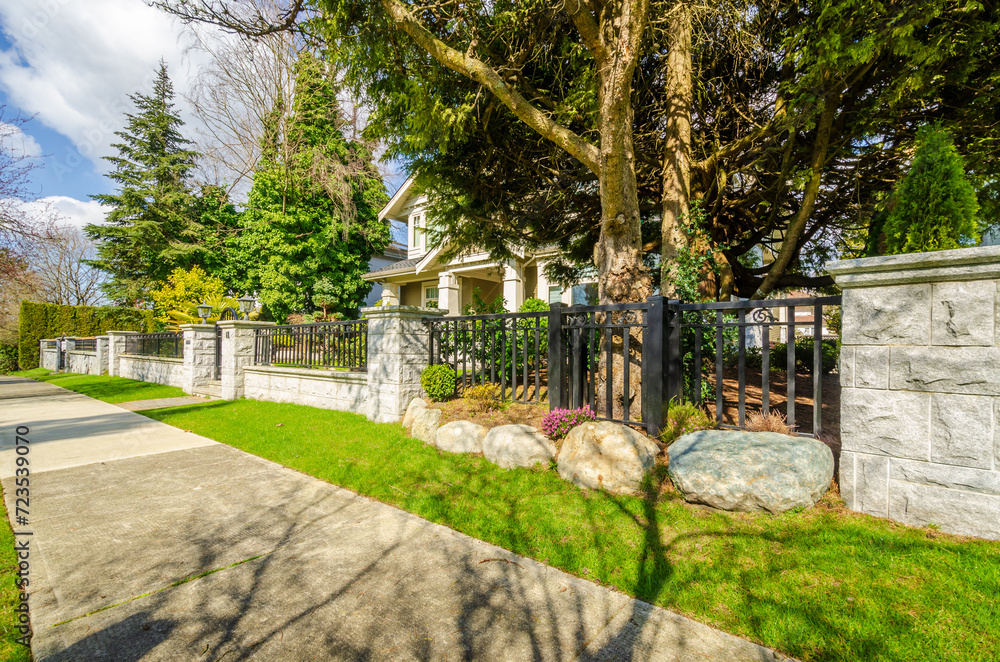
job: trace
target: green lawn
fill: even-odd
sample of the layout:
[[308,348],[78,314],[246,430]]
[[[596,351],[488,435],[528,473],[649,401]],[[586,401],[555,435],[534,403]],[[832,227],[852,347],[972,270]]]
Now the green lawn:
[[21,644],[17,643],[16,639],[22,636],[15,628],[17,621],[14,610],[19,604],[19,589],[15,586],[17,563],[14,547],[15,541],[9,524],[3,499],[0,496],[0,514],[2,518],[0,525],[0,660],[7,662],[28,662],[30,658],[30,650]]
[[118,403],[131,401],[186,396],[183,390],[177,387],[156,384],[117,377],[84,375],[72,373],[54,373],[43,368],[39,368],[31,370],[16,372],[11,374],[50,383],[110,403]]
[[391,504],[457,530],[625,592],[805,660],[1000,660],[1000,543],[962,539],[927,529],[917,530],[848,511],[831,495],[813,509],[779,516],[709,512],[688,507],[671,491],[651,489],[646,497],[618,497],[579,490],[548,469],[504,471],[480,457],[447,454],[406,436],[399,425],[374,425],[361,416],[294,405],[245,401],[210,403],[145,412],[149,417],[198,433]]

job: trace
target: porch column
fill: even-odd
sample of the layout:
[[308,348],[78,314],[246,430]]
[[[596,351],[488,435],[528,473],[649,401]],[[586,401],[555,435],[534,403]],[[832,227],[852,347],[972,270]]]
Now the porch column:
[[254,364],[255,332],[258,327],[274,326],[275,322],[260,322],[229,320],[217,322],[221,332],[221,392],[223,400],[235,400],[244,397],[244,368]]
[[503,295],[505,302],[506,308],[508,312],[516,312],[520,307],[524,300],[524,291],[523,276],[521,268],[513,261],[509,261],[503,265]]
[[383,288],[381,298],[381,302],[383,306],[394,306],[399,305],[399,293],[400,285],[397,283],[386,282],[381,284]]
[[453,272],[446,271],[439,274],[438,289],[438,309],[447,310],[447,314],[453,316],[461,314],[461,299],[458,278]]

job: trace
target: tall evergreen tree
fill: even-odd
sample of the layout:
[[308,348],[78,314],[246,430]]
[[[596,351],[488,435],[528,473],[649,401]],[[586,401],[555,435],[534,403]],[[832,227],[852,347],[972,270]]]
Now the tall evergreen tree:
[[962,160],[948,132],[941,127],[924,127],[910,170],[897,189],[884,225],[886,253],[893,254],[940,250],[975,245],[981,239],[977,217],[979,207],[974,188],[967,178]]
[[104,157],[115,167],[108,176],[118,185],[117,193],[90,196],[111,209],[103,225],[90,224],[84,229],[91,238],[99,241],[98,258],[93,263],[111,275],[104,288],[109,297],[121,304],[138,305],[145,301],[152,285],[163,280],[176,266],[187,266],[194,260],[189,246],[198,231],[193,217],[190,181],[196,153],[188,148],[189,142],[181,133],[183,122],[174,108],[174,93],[165,62],[161,62],[151,95],[134,93],[130,97],[136,109],[135,114],[127,114],[127,128],[115,133],[122,141],[113,145],[118,151],[118,156]]
[[335,84],[325,62],[307,52],[297,62],[293,108],[287,118],[280,107],[273,114],[263,141],[263,154],[256,171],[242,221],[243,231],[234,242],[237,262],[246,267],[238,285],[240,290],[256,292],[267,313],[279,320],[294,312],[316,310],[313,298],[316,281],[323,279],[334,287],[325,290],[328,311],[354,315],[372,286],[361,278],[372,256],[382,251],[391,239],[388,223],[377,218],[378,209],[386,202],[384,187],[369,150],[362,144],[344,139]]

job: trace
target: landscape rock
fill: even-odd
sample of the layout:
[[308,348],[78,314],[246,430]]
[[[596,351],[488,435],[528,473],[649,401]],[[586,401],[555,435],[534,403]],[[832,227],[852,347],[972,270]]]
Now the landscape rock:
[[488,431],[484,426],[467,421],[453,421],[438,428],[435,438],[435,445],[442,450],[455,453],[470,453],[483,452],[483,443]]
[[637,494],[645,476],[652,470],[659,447],[650,439],[625,426],[609,422],[586,422],[571,429],[563,442],[557,458],[559,475],[564,479],[584,488],[601,489],[614,494]]
[[415,438],[430,444],[434,444],[436,434],[438,430],[442,411],[438,409],[425,408],[417,408],[410,434]]
[[428,403],[420,397],[412,399],[407,407],[401,422],[404,427],[410,427],[413,423],[416,415],[418,411],[427,407]]
[[555,444],[533,427],[526,425],[506,425],[490,429],[483,442],[483,453],[488,460],[503,468],[528,467],[538,463],[545,463],[555,457],[556,451]]
[[702,430],[683,436],[668,448],[669,459],[668,472],[675,485],[689,502],[706,504],[719,509],[735,511],[755,511],[764,510],[775,513],[814,505],[830,486],[834,469],[834,459],[831,450],[823,443],[814,439],[771,433],[757,433],[729,430]]

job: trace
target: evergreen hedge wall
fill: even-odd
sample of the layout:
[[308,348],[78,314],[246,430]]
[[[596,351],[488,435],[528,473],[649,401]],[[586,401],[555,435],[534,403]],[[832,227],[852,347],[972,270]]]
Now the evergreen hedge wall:
[[118,307],[99,307],[46,304],[23,301],[20,308],[18,362],[22,370],[36,368],[39,364],[39,341],[44,338],[56,338],[64,333],[68,336],[93,336],[102,335],[111,330],[154,331],[157,325],[152,311]]

